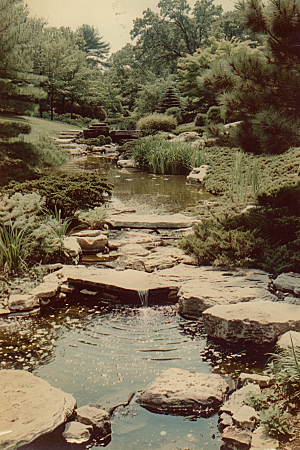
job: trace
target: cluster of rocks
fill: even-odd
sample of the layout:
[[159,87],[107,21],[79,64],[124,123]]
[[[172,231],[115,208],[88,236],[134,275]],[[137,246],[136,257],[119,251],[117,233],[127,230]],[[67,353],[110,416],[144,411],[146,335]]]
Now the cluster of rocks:
[[116,408],[128,405],[134,396],[135,392],[125,393],[120,396],[104,396],[95,403],[77,407],[75,398],[71,395],[51,386],[48,382],[24,370],[10,370],[2,369],[0,373],[0,387],[1,391],[0,414],[1,429],[0,434],[0,449],[13,449],[28,444],[45,435],[50,433],[65,424],[62,436],[68,443],[73,444],[87,443],[92,440],[98,444],[107,444],[111,438],[111,417]]
[[[62,436],[69,444],[81,444],[93,441],[101,444],[110,442],[112,430],[111,417],[117,408],[129,405],[136,392],[125,392],[120,396],[105,396],[96,402],[77,408],[76,401],[73,396],[53,387],[47,382],[26,371],[25,370],[0,370],[0,386],[2,394],[0,409],[1,432],[0,437],[0,448],[11,449],[30,443],[38,438],[55,430],[65,423]],[[266,376],[241,373],[236,387],[235,383],[231,378],[211,373],[200,373],[174,368],[165,371],[152,381],[146,389],[140,393],[136,400],[140,405],[151,412],[187,416],[190,420],[199,417],[209,417],[218,410],[219,416],[219,426],[224,444],[221,449],[265,450],[267,448],[278,449],[279,445],[277,441],[269,438],[260,423],[259,414],[251,407],[245,404],[247,396],[261,393],[261,387],[269,386],[273,380]]]

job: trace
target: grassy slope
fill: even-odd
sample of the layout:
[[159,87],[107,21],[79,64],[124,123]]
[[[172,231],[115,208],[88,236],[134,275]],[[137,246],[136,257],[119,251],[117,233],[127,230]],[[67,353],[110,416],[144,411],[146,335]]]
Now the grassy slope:
[[0,120],[1,122],[5,121],[9,121],[29,124],[32,127],[31,132],[27,139],[29,138],[30,142],[38,142],[40,134],[41,133],[48,135],[51,137],[58,137],[61,131],[70,130],[80,130],[80,128],[71,125],[39,118],[35,117],[25,116],[8,116],[0,115]]

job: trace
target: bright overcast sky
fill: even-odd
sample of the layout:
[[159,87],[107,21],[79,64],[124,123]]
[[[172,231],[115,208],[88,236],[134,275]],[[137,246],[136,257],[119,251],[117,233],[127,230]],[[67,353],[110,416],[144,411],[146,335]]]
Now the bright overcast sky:
[[[159,0],[112,0],[111,2],[106,0],[25,0],[31,16],[42,17],[47,20],[49,26],[53,26],[58,27],[63,26],[67,26],[74,30],[83,24],[87,24],[92,25],[97,28],[104,41],[109,42],[113,52],[122,48],[126,43],[131,42],[129,33],[132,28],[133,20],[138,17],[142,17],[143,11],[148,8],[155,10]],[[215,4],[221,4],[224,11],[233,10],[234,6],[235,0],[215,0]],[[189,2],[192,6],[196,0],[190,0]]]

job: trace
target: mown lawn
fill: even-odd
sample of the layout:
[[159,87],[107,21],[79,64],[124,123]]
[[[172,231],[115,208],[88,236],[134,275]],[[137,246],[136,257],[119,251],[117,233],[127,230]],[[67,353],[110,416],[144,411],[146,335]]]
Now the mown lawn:
[[51,121],[46,119],[41,119],[36,117],[24,116],[15,116],[11,115],[7,116],[3,115],[0,115],[0,122],[9,121],[23,123],[28,123],[31,127],[31,132],[28,136],[24,136],[25,140],[30,142],[35,143],[39,142],[41,134],[47,135],[50,137],[58,137],[61,131],[70,130],[81,130],[78,127],[60,122]]

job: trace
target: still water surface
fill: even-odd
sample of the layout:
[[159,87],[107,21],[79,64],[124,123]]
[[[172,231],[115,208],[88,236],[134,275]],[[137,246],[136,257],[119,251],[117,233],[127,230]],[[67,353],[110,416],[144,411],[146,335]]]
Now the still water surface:
[[[46,380],[52,385],[72,394],[76,398],[78,406],[97,402],[103,395],[142,390],[161,372],[172,367],[209,373],[212,368],[208,361],[201,360],[200,354],[206,345],[206,338],[200,333],[187,333],[182,325],[185,321],[179,317],[173,307],[104,309],[99,306],[71,305],[49,309],[40,316],[27,319],[21,323],[18,336],[9,347],[3,349],[2,357],[7,361],[8,367],[23,368]],[[130,406],[117,411],[112,420],[112,439],[108,446],[109,450],[179,449],[211,450],[220,448],[220,434],[217,429],[217,415],[207,419],[202,418],[191,421],[185,418],[151,413],[142,408],[133,400]],[[212,197],[199,187],[186,185],[185,177],[143,174],[133,170],[121,170],[93,156],[72,160],[63,171],[95,171],[104,174],[115,187],[111,201],[115,207],[132,208],[138,213],[176,213]],[[27,447],[36,450],[48,449],[65,450],[87,447],[67,444],[57,435],[52,435]],[[89,447],[97,448],[98,443]]]

